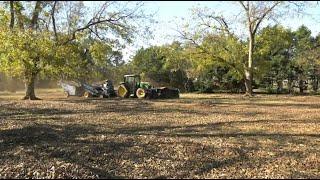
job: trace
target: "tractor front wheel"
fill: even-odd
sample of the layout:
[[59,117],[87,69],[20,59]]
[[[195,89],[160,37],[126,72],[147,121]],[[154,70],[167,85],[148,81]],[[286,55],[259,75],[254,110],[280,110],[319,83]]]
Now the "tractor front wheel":
[[146,94],[146,91],[142,88],[138,88],[136,92],[136,96],[139,98],[145,98]]

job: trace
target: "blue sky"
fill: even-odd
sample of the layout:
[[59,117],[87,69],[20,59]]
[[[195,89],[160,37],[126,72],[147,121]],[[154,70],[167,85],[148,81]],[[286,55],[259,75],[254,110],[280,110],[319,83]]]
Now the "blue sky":
[[[148,12],[157,12],[154,18],[158,23],[153,26],[153,30],[154,38],[148,41],[148,43],[136,41],[136,44],[127,48],[124,52],[124,57],[127,61],[130,55],[134,54],[135,50],[142,46],[147,47],[151,45],[160,45],[171,42],[174,40],[176,33],[174,29],[176,29],[176,24],[181,24],[186,21],[181,21],[181,18],[189,19],[191,15],[191,9],[194,7],[207,7],[216,11],[214,12],[220,13],[227,17],[239,12],[240,7],[237,2],[217,1],[145,1],[144,9]],[[305,10],[312,16],[296,17],[292,17],[280,18],[280,24],[293,30],[295,30],[303,24],[307,26],[312,32],[313,36],[317,35],[320,31],[320,6],[312,5]],[[242,28],[235,28],[238,33],[243,34],[247,32]]]
[[174,29],[176,29],[176,24],[185,23],[181,19],[182,17],[186,19],[191,16],[191,9],[198,6],[203,7],[205,6],[210,7],[214,7],[219,8],[219,11],[225,9],[226,5],[217,1],[160,1],[155,1],[151,2],[146,0],[145,5],[146,9],[151,12],[157,12],[155,18],[159,23],[155,25],[154,29],[156,30],[154,33],[155,38],[151,42],[152,45],[158,45],[171,42],[173,40],[176,33]]
[[[205,7],[205,6],[225,15],[230,15],[234,14],[238,12],[239,5],[235,2],[217,1],[155,1],[151,2],[146,0],[145,4],[146,8],[150,11],[154,11],[159,10],[155,18],[160,22],[156,25],[157,33],[155,33],[155,44],[162,44],[167,41],[170,42],[171,40],[170,36],[175,34],[174,30],[175,26],[172,21],[176,22],[182,17],[186,18],[190,17],[191,13],[190,9],[194,7]],[[312,6],[305,10],[313,16],[295,17],[293,18],[291,17],[279,20],[281,24],[294,30],[303,24],[307,26],[312,31],[312,35],[318,35],[320,28],[320,7]],[[164,39],[163,37],[169,37]]]

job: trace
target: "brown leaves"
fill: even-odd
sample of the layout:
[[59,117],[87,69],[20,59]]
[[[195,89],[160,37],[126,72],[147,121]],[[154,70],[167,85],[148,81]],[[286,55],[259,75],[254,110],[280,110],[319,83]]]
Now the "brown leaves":
[[320,176],[319,168],[320,164],[320,137],[319,130],[320,100],[317,96],[298,97],[259,95],[249,100],[239,95],[215,94],[210,95],[192,94],[182,94],[181,99],[169,100],[107,99],[91,99],[73,98],[65,99],[62,92],[52,92],[42,94],[45,100],[34,102],[14,100],[0,100],[0,178],[156,178],[160,177],[165,178],[316,178]]

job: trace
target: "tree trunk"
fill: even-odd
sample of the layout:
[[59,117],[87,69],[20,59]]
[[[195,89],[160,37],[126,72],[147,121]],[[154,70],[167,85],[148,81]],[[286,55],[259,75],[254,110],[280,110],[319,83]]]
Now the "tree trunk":
[[277,93],[282,93],[283,89],[283,81],[282,80],[278,80],[277,83]]
[[[33,63],[34,63],[34,67],[32,68],[30,72],[26,72],[25,77],[25,82],[26,94],[24,98],[22,99],[37,100],[41,100],[35,96],[35,83],[36,77],[40,70],[38,67],[38,64],[40,60],[38,55],[34,60]],[[41,1],[37,1],[33,12],[32,15],[31,22],[29,28],[33,30],[36,30],[38,23],[39,15],[42,9],[41,5],[42,3]]]
[[42,2],[41,1],[37,1],[35,7],[35,8],[32,15],[30,27],[28,28],[35,29],[36,29],[36,27],[38,23],[39,15],[42,9],[41,4]]
[[33,100],[41,100],[35,96],[35,82],[37,73],[31,73],[31,75],[30,76],[26,76],[25,83],[25,87],[26,91],[25,98],[24,96],[23,100],[28,100],[26,99]]
[[318,79],[317,77],[313,79],[312,83],[312,87],[314,92],[317,92],[318,88],[318,82],[319,84]]
[[304,81],[300,79],[299,82],[299,86],[300,94],[303,94],[304,88]]
[[248,60],[248,64],[246,69],[245,67],[245,80],[246,92],[246,96],[250,96],[249,97],[253,96],[253,90],[252,86],[253,78],[252,64],[253,60],[252,59],[253,53],[253,49],[254,37],[252,33],[250,33],[249,39],[249,43]]
[[21,4],[22,3],[18,1],[14,1],[13,5],[15,9],[15,13],[16,13],[18,25],[20,30],[24,30],[24,25],[23,21],[24,22],[22,13],[22,9],[23,9]]
[[292,94],[293,93],[293,89],[292,84],[293,84],[293,80],[289,79],[288,80],[288,90],[289,94]]
[[55,18],[55,12],[57,1],[54,1],[54,3],[52,9],[51,15],[53,28],[55,37],[55,40],[58,41],[58,37],[57,32]]
[[245,83],[246,91],[245,95],[251,97],[253,95],[252,84],[252,72],[249,71],[251,70],[245,70]]
[[15,2],[11,1],[10,2],[10,12],[11,16],[10,19],[11,17],[10,24],[10,29],[13,29],[14,25],[14,18],[15,20],[14,13],[14,4],[13,3]]

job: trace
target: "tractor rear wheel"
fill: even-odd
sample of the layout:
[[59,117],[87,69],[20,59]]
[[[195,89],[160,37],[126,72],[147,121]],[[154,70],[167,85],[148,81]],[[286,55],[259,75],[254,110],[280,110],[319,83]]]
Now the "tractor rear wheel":
[[126,85],[121,84],[123,85],[120,85],[117,92],[118,92],[118,96],[122,97],[123,98],[127,98],[129,96],[129,92],[125,86]]
[[142,88],[138,88],[136,91],[136,96],[139,98],[145,98],[146,94],[146,91]]

